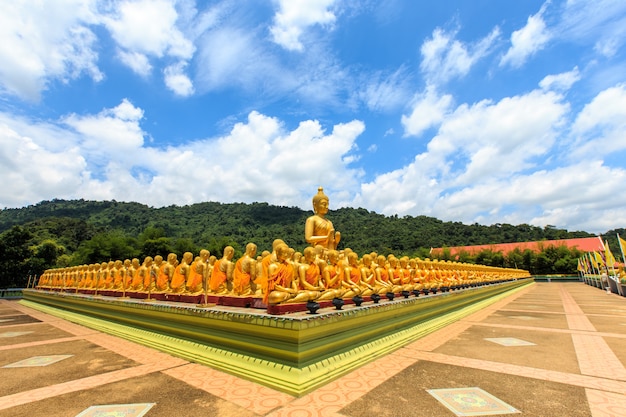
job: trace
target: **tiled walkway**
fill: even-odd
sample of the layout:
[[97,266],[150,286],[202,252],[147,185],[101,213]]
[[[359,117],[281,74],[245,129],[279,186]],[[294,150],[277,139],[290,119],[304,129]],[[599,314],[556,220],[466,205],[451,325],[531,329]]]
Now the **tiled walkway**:
[[537,283],[480,311],[360,368],[302,397],[297,398],[251,382],[38,312],[13,301],[0,300],[0,417],[39,416],[137,416],[158,417],[230,416],[349,417],[384,416],[480,416],[484,415],[559,416],[626,416],[626,298],[578,283]]

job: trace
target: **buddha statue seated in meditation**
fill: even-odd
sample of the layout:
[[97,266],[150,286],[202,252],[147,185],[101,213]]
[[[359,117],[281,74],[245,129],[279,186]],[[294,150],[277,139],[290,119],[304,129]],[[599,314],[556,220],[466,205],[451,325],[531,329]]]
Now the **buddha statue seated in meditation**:
[[279,244],[275,250],[276,260],[271,263],[268,268],[268,274],[267,291],[264,298],[265,303],[269,305],[274,305],[284,303],[292,303],[307,302],[311,296],[309,292],[300,290],[298,286],[298,281],[294,279],[295,273],[293,267],[289,261],[290,251],[289,247],[285,244]]
[[[170,291],[170,283],[173,277],[175,269],[178,262],[176,253],[169,253],[167,257],[167,261],[165,262],[161,259],[158,260],[159,267],[159,271],[156,282],[155,287],[156,292],[161,292],[161,293]],[[156,255],[155,259],[160,258],[160,255]]]
[[256,262],[257,245],[253,243],[248,243],[246,246],[246,252],[235,264],[233,272],[233,286],[232,293],[236,296],[252,296],[255,292],[256,288],[253,288],[254,282],[256,278],[256,273],[257,269]]
[[358,255],[354,252],[350,252],[347,257],[348,266],[345,267],[344,272],[344,280],[347,291],[343,294],[343,298],[351,298],[357,296],[368,296],[372,294],[375,289],[362,279],[362,272],[358,262]]
[[193,254],[190,252],[185,252],[181,261],[175,268],[170,284],[170,291],[173,293],[183,293],[185,290],[185,285],[189,276],[190,269],[190,265],[193,260]]
[[234,256],[234,248],[230,246],[226,246],[224,249],[222,258],[216,261],[213,267],[209,283],[209,291],[214,294],[223,295],[227,294],[232,288],[232,283],[234,267],[232,260]]
[[307,218],[305,225],[305,240],[312,246],[320,245],[329,250],[335,250],[341,238],[341,234],[335,230],[331,221],[325,218],[329,208],[329,199],[324,193],[322,187],[318,187],[318,192],[312,199],[314,215]]
[[297,268],[298,289],[302,292],[308,294],[306,301],[314,301],[331,300],[334,296],[334,291],[327,291],[321,279],[321,275],[319,267],[316,262],[316,250],[312,247],[308,247],[303,250],[303,255]]
[[208,260],[210,256],[210,252],[206,249],[202,249],[199,254],[199,255],[190,266],[190,270],[186,285],[186,293],[193,295],[201,294],[206,284]]

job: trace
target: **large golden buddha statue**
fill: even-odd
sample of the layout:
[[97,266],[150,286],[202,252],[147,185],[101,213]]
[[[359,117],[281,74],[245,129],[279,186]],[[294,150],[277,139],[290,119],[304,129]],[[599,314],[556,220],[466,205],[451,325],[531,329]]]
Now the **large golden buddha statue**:
[[325,218],[329,208],[329,199],[324,193],[322,187],[318,187],[318,192],[312,199],[314,215],[307,218],[305,225],[305,240],[312,246],[320,245],[329,250],[335,250],[341,238],[340,232],[335,231],[334,227],[331,221]]

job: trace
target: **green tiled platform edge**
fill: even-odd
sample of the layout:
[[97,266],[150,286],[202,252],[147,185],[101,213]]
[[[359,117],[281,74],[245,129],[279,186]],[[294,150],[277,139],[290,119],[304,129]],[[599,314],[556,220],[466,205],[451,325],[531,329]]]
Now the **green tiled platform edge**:
[[248,309],[250,313],[235,312],[214,308],[204,309],[178,304],[162,304],[31,290],[25,290],[22,304],[49,314],[157,349],[188,360],[215,368],[296,396],[302,395],[369,362],[485,307],[533,283],[531,278],[431,296],[387,301],[339,311],[334,310],[314,315],[274,316]]

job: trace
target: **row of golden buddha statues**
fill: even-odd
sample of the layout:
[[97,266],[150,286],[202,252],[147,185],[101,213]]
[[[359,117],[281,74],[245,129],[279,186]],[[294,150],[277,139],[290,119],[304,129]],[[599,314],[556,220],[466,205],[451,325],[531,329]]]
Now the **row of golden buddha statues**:
[[108,290],[119,292],[142,292],[197,295],[206,294],[254,297],[263,298],[267,304],[294,303],[312,301],[320,301],[376,294],[409,292],[422,290],[528,277],[528,272],[521,270],[415,258],[378,255],[374,252],[361,257],[350,249],[340,250],[326,250],[323,246],[307,247],[301,254],[280,240],[276,240],[272,251],[256,256],[257,246],[253,243],[247,244],[245,254],[237,260],[233,260],[234,250],[230,245],[224,249],[222,259],[217,259],[206,250],[201,250],[194,260],[192,253],[186,252],[179,261],[177,255],[172,253],[165,260],[160,256],[146,257],[141,265],[137,259],[46,270],[39,280],[38,287],[45,289],[53,288],[78,291],[83,289]]
[[280,239],[274,240],[271,253],[267,250],[257,257],[257,246],[253,243],[247,243],[245,255],[234,261],[235,250],[230,245],[224,248],[222,257],[218,259],[203,248],[196,257],[190,252],[184,253],[180,262],[176,254],[170,253],[165,260],[160,256],[146,257],[142,264],[138,259],[106,262],[44,271],[37,286],[44,289],[105,290],[121,293],[137,292],[197,295],[204,294],[262,298],[266,305],[332,300],[336,298],[347,299],[357,296],[363,297],[378,294],[409,292],[529,277],[529,272],[517,269],[497,268],[470,264],[415,258],[378,255],[374,252],[360,256],[350,249],[336,250],[342,236],[325,216],[328,212],[329,200],[320,187],[312,200],[314,212],[305,222],[305,241],[311,245],[299,253]]

